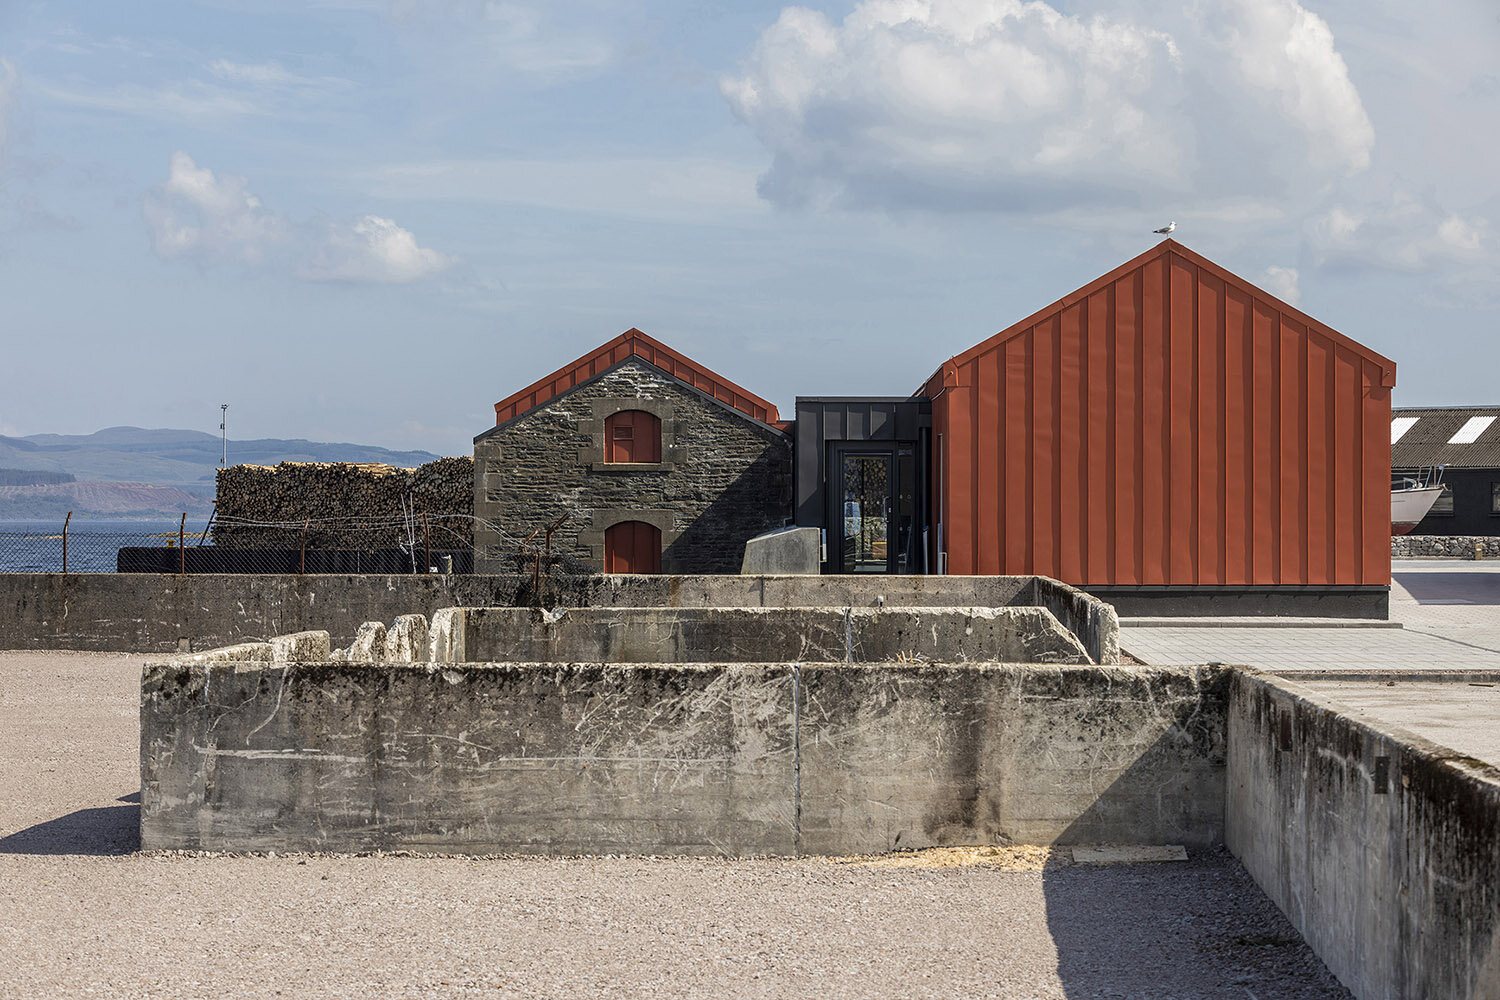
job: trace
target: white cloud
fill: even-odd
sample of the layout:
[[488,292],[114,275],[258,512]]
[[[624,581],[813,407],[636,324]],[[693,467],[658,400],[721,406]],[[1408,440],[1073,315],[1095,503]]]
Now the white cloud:
[[689,221],[720,220],[727,215],[761,214],[766,209],[755,193],[755,172],[737,164],[701,159],[664,157],[573,160],[474,159],[429,161],[386,165],[361,173],[357,179],[373,194],[382,198],[406,200],[441,200],[534,205],[574,212],[588,212],[627,217]]
[[760,36],[739,76],[721,81],[725,98],[774,156],[760,191],[778,203],[1048,210],[1081,204],[1252,197],[1318,182],[1317,175],[1359,171],[1368,165],[1374,132],[1326,23],[1293,0],[1223,0],[1219,4],[1127,9],[1116,3],[1096,13],[1065,13],[1045,3],[1016,0],[862,0],[840,24],[805,8],[790,7]]
[[372,283],[409,283],[449,268],[457,260],[439,252],[419,246],[414,235],[391,220],[368,214],[352,223],[329,222],[317,227],[297,224],[264,206],[242,177],[215,174],[211,169],[198,166],[188,154],[178,151],[172,155],[168,179],[146,195],[142,212],[151,234],[154,251],[164,259],[188,258],[202,263],[233,262],[251,268],[284,270],[309,280]]
[[273,88],[318,89],[343,89],[353,86],[350,81],[341,77],[327,76],[310,77],[294,73],[275,61],[254,64],[238,63],[218,58],[209,64],[208,69],[215,76],[224,80],[260,87]]
[[184,119],[217,119],[233,117],[265,116],[271,113],[265,105],[249,96],[230,92],[194,81],[165,87],[144,87],[137,85],[124,85],[109,89],[93,89],[59,86],[43,81],[34,81],[27,88],[40,96],[61,104],[93,110],[160,118],[176,123]]
[[618,55],[612,22],[619,20],[620,10],[607,0],[554,0],[544,3],[515,0],[389,0],[384,6],[403,32],[403,41],[425,47],[438,62],[433,68],[444,73],[472,74],[483,77],[499,74],[517,74],[549,80],[591,75],[610,65]]
[[1298,269],[1273,265],[1266,269],[1264,279],[1264,287],[1274,295],[1294,306],[1299,304],[1301,296]]
[[1338,202],[1310,219],[1306,228],[1306,242],[1317,264],[1338,267],[1358,266],[1416,273],[1429,271],[1437,267],[1478,263],[1493,255],[1488,220],[1478,216],[1465,217],[1441,207],[1433,201],[1399,192],[1388,198],[1351,207]]
[[437,251],[420,247],[412,234],[389,219],[367,214],[351,226],[332,225],[301,273],[312,280],[369,283],[408,283],[437,273],[451,266],[456,260]]
[[187,256],[203,259],[227,259],[253,266],[263,264],[273,252],[292,241],[291,227],[284,218],[266,209],[258,197],[248,190],[246,179],[230,175],[216,176],[211,169],[199,167],[185,152],[177,151],[171,158],[168,180],[147,194],[142,210],[151,231],[155,253],[166,259]]

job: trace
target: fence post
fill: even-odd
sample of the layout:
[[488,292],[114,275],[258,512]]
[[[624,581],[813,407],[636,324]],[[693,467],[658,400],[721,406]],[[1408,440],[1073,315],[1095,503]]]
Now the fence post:
[[179,528],[179,573],[184,576],[186,571],[185,562],[185,532],[186,512],[182,513]]
[[67,575],[68,571],[68,527],[73,512],[69,511],[66,516],[62,534],[62,571],[63,575]]
[[310,519],[306,519],[301,535],[300,559],[299,574],[305,575],[305,560],[307,533],[310,523]]
[[433,567],[431,561],[430,536],[430,525],[428,513],[424,512],[423,516],[424,532],[424,574],[430,572]]

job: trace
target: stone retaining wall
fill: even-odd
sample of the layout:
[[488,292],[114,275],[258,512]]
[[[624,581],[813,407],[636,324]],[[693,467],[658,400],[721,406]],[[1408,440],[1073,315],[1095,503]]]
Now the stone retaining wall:
[[1391,538],[1391,554],[1393,558],[1455,557],[1464,559],[1487,558],[1500,558],[1500,536],[1451,536],[1407,534]]

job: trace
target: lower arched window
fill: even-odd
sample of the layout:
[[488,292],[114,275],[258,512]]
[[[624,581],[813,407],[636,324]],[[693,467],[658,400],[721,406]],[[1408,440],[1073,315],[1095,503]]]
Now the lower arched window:
[[661,572],[661,532],[656,526],[640,521],[623,521],[613,525],[606,530],[604,538],[604,570],[608,573],[623,573],[652,574]]

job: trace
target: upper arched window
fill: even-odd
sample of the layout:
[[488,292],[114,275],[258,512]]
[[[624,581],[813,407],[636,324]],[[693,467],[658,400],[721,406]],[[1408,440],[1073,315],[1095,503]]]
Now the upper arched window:
[[613,414],[606,419],[604,431],[605,463],[659,463],[661,459],[661,422],[654,414],[640,410],[625,410]]

